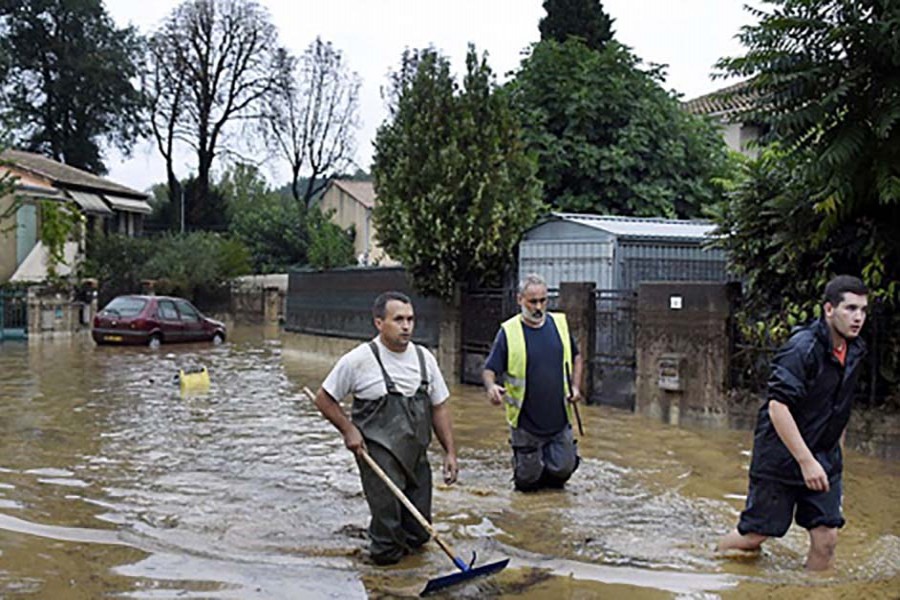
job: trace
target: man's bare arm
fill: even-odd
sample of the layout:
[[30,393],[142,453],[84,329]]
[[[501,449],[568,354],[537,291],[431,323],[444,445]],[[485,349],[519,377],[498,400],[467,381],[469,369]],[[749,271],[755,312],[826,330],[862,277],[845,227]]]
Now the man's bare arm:
[[443,466],[443,475],[445,483],[450,484],[454,483],[457,479],[458,475],[458,467],[454,440],[453,435],[451,414],[446,401],[432,407],[432,422],[433,428],[438,439],[445,452]]
[[496,373],[492,370],[488,369],[484,369],[482,373],[482,378],[485,390],[491,403],[498,406],[502,404],[504,395],[506,391],[505,388],[496,383]]
[[327,393],[323,388],[319,388],[314,399],[315,405],[323,415],[341,434],[344,440],[345,446],[354,453],[358,453],[361,448],[365,448],[362,436],[358,429],[348,418],[340,404]]
[[578,354],[574,359],[572,378],[570,384],[572,396],[571,400],[574,402],[578,402],[582,400],[581,388],[583,380],[584,365],[584,361],[581,354]]

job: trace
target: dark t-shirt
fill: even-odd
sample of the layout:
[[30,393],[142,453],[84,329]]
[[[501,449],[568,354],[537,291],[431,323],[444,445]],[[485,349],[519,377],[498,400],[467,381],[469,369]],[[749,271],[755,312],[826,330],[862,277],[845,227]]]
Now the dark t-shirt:
[[[555,324],[549,314],[541,328],[523,326],[526,348],[526,386],[525,397],[519,417],[518,427],[537,435],[552,435],[562,430],[568,423],[566,414],[563,381],[563,347]],[[508,361],[508,347],[505,332],[501,327],[496,336],[491,351],[485,363],[485,369],[491,370],[499,377],[505,374]],[[573,359],[579,354],[574,337],[570,336]]]

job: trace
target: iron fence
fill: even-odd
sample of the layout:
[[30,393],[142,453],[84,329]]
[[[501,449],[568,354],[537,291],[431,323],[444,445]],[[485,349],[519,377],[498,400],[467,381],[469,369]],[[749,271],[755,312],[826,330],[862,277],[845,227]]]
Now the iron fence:
[[27,299],[27,294],[25,290],[13,289],[0,289],[0,342],[11,339],[25,339],[27,335],[28,322]]

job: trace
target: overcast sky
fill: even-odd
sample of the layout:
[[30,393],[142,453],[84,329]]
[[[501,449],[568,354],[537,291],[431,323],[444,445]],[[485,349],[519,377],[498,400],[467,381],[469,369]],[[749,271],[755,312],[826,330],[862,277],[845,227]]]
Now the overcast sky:
[[[417,48],[433,45],[448,56],[455,71],[462,70],[468,42],[489,53],[489,63],[502,82],[505,74],[518,67],[522,51],[539,39],[538,22],[545,13],[539,0],[261,0],[280,32],[280,43],[299,56],[317,34],[343,52],[349,67],[361,76],[360,111],[362,126],[357,135],[357,163],[368,171],[376,129],[387,115],[379,92],[389,70],[396,67],[404,47]],[[753,22],[740,0],[602,0],[603,7],[614,19],[615,36],[646,62],[668,64],[666,86],[689,99],[728,84],[710,79],[713,64],[722,56],[741,54],[741,46],[734,37],[742,25]],[[132,157],[126,160],[111,152],[107,158],[110,179],[140,190],[165,180],[164,163],[151,143],[146,142],[136,145]],[[134,25],[144,34],[152,32],[180,1],[176,0],[105,0],[106,8],[119,26]],[[287,179],[285,166],[274,164],[264,171],[273,185],[282,185]],[[175,169],[179,176],[186,176],[193,171],[194,158],[186,153]]]

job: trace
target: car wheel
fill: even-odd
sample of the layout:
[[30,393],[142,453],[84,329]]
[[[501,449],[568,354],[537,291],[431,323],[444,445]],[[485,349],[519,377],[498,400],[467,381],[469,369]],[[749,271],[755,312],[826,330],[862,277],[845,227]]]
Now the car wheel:
[[211,342],[215,345],[219,345],[223,343],[225,339],[223,334],[220,332],[216,332],[213,337]]
[[149,338],[148,345],[151,349],[158,349],[162,342],[162,337],[158,334],[154,334]]

